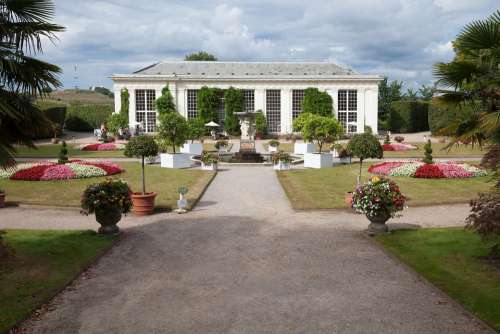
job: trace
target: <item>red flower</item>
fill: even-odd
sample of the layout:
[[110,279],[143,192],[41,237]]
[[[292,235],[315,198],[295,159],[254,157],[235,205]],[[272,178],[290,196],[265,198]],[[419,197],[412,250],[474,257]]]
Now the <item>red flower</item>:
[[83,151],[97,151],[99,147],[100,144],[96,143],[98,144],[91,144],[87,145],[82,148]]
[[414,177],[417,178],[446,178],[445,174],[443,173],[437,165],[431,164],[424,164],[416,170]]
[[383,144],[382,147],[383,147],[383,151],[395,151],[394,147],[390,144]]
[[31,168],[20,170],[13,174],[10,178],[10,179],[15,180],[38,181],[39,181],[41,177],[45,174],[46,170],[52,166],[54,166],[53,165],[46,165],[39,165],[31,167]]

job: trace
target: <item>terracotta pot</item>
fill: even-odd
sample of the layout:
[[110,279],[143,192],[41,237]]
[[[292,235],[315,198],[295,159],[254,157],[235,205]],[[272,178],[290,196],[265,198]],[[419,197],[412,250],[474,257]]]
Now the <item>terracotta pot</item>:
[[98,229],[98,233],[103,234],[115,234],[119,233],[119,228],[116,224],[121,220],[122,214],[120,208],[110,208],[97,210],[95,212],[96,221],[102,226]]
[[5,206],[5,193],[3,192],[1,193],[0,194],[0,208],[6,207]]
[[152,213],[154,209],[154,204],[155,198],[157,194],[154,192],[144,194],[140,193],[133,193],[131,197],[132,197],[133,208],[132,209],[133,214],[137,216],[144,216],[148,215]]
[[352,208],[353,198],[353,192],[346,192],[345,197],[345,204],[350,208]]

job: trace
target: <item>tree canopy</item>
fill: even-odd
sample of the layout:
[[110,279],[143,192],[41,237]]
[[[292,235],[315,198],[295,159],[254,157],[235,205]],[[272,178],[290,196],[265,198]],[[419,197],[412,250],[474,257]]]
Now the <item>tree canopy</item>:
[[204,51],[201,51],[197,52],[186,55],[184,60],[187,61],[216,61],[218,60],[215,55],[208,53]]
[[302,104],[302,112],[307,113],[316,114],[322,116],[333,116],[333,101],[331,96],[326,92],[319,91],[317,88],[308,88],[304,90],[304,98]]
[[360,182],[362,167],[363,160],[371,158],[381,159],[383,156],[383,149],[379,141],[373,134],[367,133],[361,134],[355,134],[348,143],[347,148],[350,153],[354,156],[360,158],[360,166],[359,170],[358,183]]
[[294,130],[301,132],[303,137],[306,141],[317,141],[319,148],[319,153],[322,152],[323,143],[333,143],[344,131],[340,123],[335,118],[328,116],[324,116],[308,113],[302,113],[294,120],[293,124]]
[[160,124],[158,130],[158,134],[161,139],[165,141],[166,144],[172,147],[174,153],[176,153],[176,147],[183,145],[189,135],[189,129],[188,124],[185,118],[176,112],[170,113],[164,113],[159,116],[159,120]]

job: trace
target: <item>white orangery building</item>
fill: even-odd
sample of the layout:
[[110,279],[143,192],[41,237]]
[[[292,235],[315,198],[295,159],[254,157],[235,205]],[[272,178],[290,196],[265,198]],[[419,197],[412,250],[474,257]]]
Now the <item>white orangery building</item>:
[[[130,95],[129,118],[131,127],[141,124],[146,132],[155,132],[157,119],[153,101],[160,96],[162,88],[168,83],[179,113],[188,118],[197,117],[197,91],[204,86],[225,89],[232,87],[244,90],[246,111],[262,110],[267,119],[269,132],[285,134],[292,133],[292,121],[301,111],[301,102],[306,88],[313,87],[332,95],[335,116],[339,119],[348,133],[363,133],[365,124],[377,132],[378,96],[378,84],[382,77],[375,75],[363,75],[329,62],[224,62],[181,61],[177,62],[160,62],[130,74],[115,74],[111,78],[114,82],[115,104],[115,112],[119,112],[121,108],[120,90],[126,88]],[[223,118],[223,106],[218,114]]]

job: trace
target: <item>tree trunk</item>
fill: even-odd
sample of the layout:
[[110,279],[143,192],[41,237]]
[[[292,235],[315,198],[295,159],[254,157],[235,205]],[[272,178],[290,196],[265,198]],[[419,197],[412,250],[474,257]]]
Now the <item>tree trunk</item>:
[[318,142],[319,146],[319,153],[321,154],[322,153],[322,149],[323,143],[322,142]]
[[360,159],[360,164],[359,173],[357,181],[358,186],[361,182],[362,166],[363,159],[361,157]]
[[144,156],[142,156],[141,167],[142,165],[142,193],[144,194],[146,193],[145,184],[145,171]]

